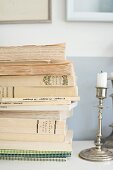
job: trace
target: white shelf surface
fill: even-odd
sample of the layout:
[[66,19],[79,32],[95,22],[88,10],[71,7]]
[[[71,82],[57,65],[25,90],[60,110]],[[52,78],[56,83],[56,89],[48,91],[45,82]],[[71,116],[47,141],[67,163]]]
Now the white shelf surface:
[[113,161],[105,162],[92,162],[81,159],[78,155],[81,150],[86,149],[90,147],[94,146],[94,142],[92,141],[75,141],[77,142],[73,142],[73,154],[71,158],[66,162],[43,162],[25,161],[11,161],[1,160],[0,163],[0,170],[113,170]]

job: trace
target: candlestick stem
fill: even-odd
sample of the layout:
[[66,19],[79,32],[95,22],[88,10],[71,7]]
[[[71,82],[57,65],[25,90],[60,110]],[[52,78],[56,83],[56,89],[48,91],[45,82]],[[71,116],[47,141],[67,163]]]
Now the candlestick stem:
[[97,133],[96,138],[97,136],[97,142],[94,144],[96,144],[96,148],[100,150],[102,147],[102,141],[101,143],[102,139],[102,117],[103,103],[103,99],[101,98],[99,98],[99,101],[98,110],[99,108],[98,113],[98,126]]

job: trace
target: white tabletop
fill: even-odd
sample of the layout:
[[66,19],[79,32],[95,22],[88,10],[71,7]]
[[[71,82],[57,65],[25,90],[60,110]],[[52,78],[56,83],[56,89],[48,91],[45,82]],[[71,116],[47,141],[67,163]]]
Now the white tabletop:
[[79,152],[84,149],[94,146],[94,143],[91,141],[75,141],[77,142],[73,142],[73,154],[71,158],[66,162],[42,162],[24,161],[2,161],[1,159],[0,164],[0,170],[113,170],[113,161],[105,162],[92,162],[84,160],[78,157]]

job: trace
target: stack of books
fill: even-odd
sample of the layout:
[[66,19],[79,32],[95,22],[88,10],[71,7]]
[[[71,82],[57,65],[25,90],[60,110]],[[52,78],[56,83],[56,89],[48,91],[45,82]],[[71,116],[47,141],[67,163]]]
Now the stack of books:
[[66,124],[66,119],[72,115],[72,109],[76,106],[79,99],[75,73],[74,74],[73,64],[65,59],[64,51],[65,48],[63,44],[55,44],[57,45],[39,46],[8,47],[1,47],[0,50],[0,159],[13,160],[19,160],[60,161],[65,161],[71,156],[72,150],[72,132],[68,128]]

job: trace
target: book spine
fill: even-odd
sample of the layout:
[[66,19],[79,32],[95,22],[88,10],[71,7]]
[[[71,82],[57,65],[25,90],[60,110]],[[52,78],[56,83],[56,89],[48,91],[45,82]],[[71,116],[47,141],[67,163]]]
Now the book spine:
[[[11,86],[13,87],[8,86],[6,87],[1,87],[0,91],[1,89],[0,95],[1,93],[1,98],[30,98],[35,97],[33,98],[38,97],[63,97],[61,96],[66,97],[74,97],[78,96],[78,88],[77,86],[73,87],[67,87],[63,88],[59,87],[55,88],[56,87],[38,87],[32,86],[34,87],[30,86],[23,87]],[[6,93],[5,91],[6,88]]]
[[42,153],[44,154],[28,154],[23,152],[22,154],[16,153],[11,153],[13,154],[9,153],[2,153],[1,152],[0,157],[2,156],[3,158],[3,156],[6,157],[11,157],[9,156],[13,157],[11,156],[19,157],[23,157],[30,158],[28,157],[35,158],[63,158],[70,157],[70,155],[68,154],[54,154],[56,153],[52,154],[44,153],[46,154]]
[[43,142],[41,141],[48,142],[52,142],[50,143],[57,142],[65,142],[65,135],[62,134],[58,135],[60,134],[49,135],[51,134],[47,135],[32,134],[18,133],[0,133],[0,140],[5,140],[20,141],[26,141],[26,142],[30,141],[37,142],[35,141],[39,142]]
[[29,105],[32,106],[36,106],[41,105],[39,106],[44,105],[58,105],[71,104],[71,101],[63,100],[61,101],[54,101],[48,102],[50,101],[44,102],[42,102],[38,101],[40,102],[36,101],[31,102],[33,101],[29,102],[31,101],[22,101],[24,102],[20,101],[22,102],[17,101],[16,103],[16,101],[12,102],[14,101],[4,102],[0,102],[0,106],[25,106]]
[[57,151],[51,151],[47,150],[49,151],[34,150],[31,150],[27,149],[29,150],[23,149],[25,150],[21,149],[0,149],[0,154],[5,154],[3,155],[7,154],[11,155],[12,154],[18,155],[16,154],[20,155],[18,154],[24,155],[28,155],[26,154],[31,155],[29,154],[33,155],[37,154],[38,155],[45,155],[43,154],[50,155],[59,155],[57,156],[61,155],[70,156],[71,155],[71,151],[59,151],[61,150]]
[[35,142],[27,141],[29,142],[19,141],[12,141],[4,140],[0,140],[0,150],[4,150],[2,149],[7,150],[5,149],[12,150],[23,150],[25,151],[32,150],[33,152],[37,150],[38,151],[43,152],[45,153],[49,151],[50,152],[72,152],[72,141],[70,142],[71,141],[61,142],[53,142],[55,143],[47,142],[45,144],[44,140],[43,142]]
[[68,159],[66,158],[36,158],[28,157],[22,156],[24,157],[20,156],[22,157],[16,156],[18,157],[14,156],[0,156],[0,160],[15,160],[28,161],[51,161],[60,162],[64,162]]
[[51,105],[39,106],[41,105],[35,106],[28,106],[30,105],[24,106],[6,106],[8,105],[4,106],[0,106],[0,111],[48,111],[46,110],[51,111],[70,111],[75,107],[77,106],[77,101],[69,105]]
[[[21,140],[23,141],[13,140],[15,141],[11,140],[0,140],[0,149],[15,149],[19,150],[17,149],[22,150],[33,150],[33,151],[37,150],[43,152],[41,151],[45,152],[46,150],[46,152],[50,151],[54,152],[52,151],[56,152],[58,151],[67,152],[71,152],[72,150],[72,131],[68,130],[66,135],[65,137],[65,141],[63,142],[45,142],[44,140],[42,141],[29,141],[31,140],[27,141],[28,142]],[[50,137],[52,136],[50,135],[49,135]],[[57,136],[58,138],[58,135]]]
[[19,110],[15,111],[11,110],[11,111],[6,110],[4,111],[0,111],[0,118],[14,118],[29,119],[39,119],[37,120],[41,119],[54,120],[59,120],[63,121],[61,120],[66,120],[67,118],[72,116],[72,111],[34,111],[33,110],[31,111],[26,110],[28,111],[22,111],[24,110],[20,111]]
[[79,101],[80,100],[79,96],[75,97],[39,97],[33,98],[35,97],[21,98],[11,98],[13,97],[8,98],[4,97],[6,98],[1,97],[0,99],[0,103],[9,102],[55,102],[53,101],[57,102],[61,102],[62,104],[62,101]]
[[47,75],[30,76],[0,76],[0,86],[26,86],[30,85],[28,86],[43,86],[41,87],[47,86],[45,87],[52,86],[64,86],[62,87],[69,86],[74,86],[75,84],[75,78],[74,80],[73,76],[69,75],[49,75],[45,74]]
[[40,119],[36,120],[38,119],[30,119],[14,118],[9,118],[5,117],[7,118],[0,118],[0,133],[21,133],[34,134],[45,135],[52,134],[50,135],[57,134],[66,134],[66,125],[65,121],[61,121]]
[[0,118],[0,133],[19,133],[36,134],[37,132],[36,127],[37,129],[37,120],[35,119],[23,119],[13,118],[9,118],[5,117],[7,118]]

